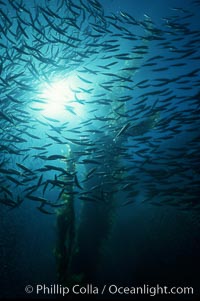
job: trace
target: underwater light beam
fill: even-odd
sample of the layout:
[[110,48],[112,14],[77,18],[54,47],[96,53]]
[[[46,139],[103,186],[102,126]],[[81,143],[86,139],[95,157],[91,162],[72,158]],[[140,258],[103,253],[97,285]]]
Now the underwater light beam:
[[52,82],[44,84],[41,90],[42,90],[41,97],[45,102],[43,109],[44,109],[44,114],[47,116],[63,115],[65,112],[65,106],[69,104],[69,103],[73,103],[73,106],[75,110],[76,103],[72,100],[74,100],[74,93],[72,90],[71,85],[71,81],[68,77],[68,79],[52,81]]
[[61,121],[66,120],[76,123],[79,120],[86,115],[86,106],[87,100],[89,96],[82,88],[84,86],[81,80],[77,76],[76,74],[71,74],[65,78],[62,78],[58,76],[55,77],[51,80],[41,82],[38,92],[38,100],[33,106],[36,111],[41,110],[43,116],[48,117],[55,117]]

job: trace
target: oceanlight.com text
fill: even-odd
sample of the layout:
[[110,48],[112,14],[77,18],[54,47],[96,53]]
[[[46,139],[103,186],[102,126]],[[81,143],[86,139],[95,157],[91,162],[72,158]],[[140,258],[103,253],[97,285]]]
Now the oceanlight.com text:
[[92,284],[88,284],[84,285],[76,284],[71,287],[65,286],[58,284],[47,285],[43,284],[37,284],[36,286],[28,285],[25,288],[25,292],[28,294],[34,293],[38,295],[56,295],[60,296],[73,295],[101,295],[105,294],[114,295],[148,295],[152,297],[158,295],[193,295],[194,291],[193,287],[177,287],[161,286],[158,284],[154,286],[149,285],[145,284],[141,286],[118,286],[114,284],[100,286],[96,286]]

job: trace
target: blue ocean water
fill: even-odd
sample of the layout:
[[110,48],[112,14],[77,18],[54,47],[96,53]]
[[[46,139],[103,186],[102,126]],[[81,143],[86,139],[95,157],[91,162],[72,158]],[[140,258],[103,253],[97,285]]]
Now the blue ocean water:
[[[85,274],[85,282],[101,285],[114,283],[119,286],[149,285],[192,286],[195,294],[187,296],[181,295],[182,300],[199,300],[199,287],[198,272],[200,267],[199,256],[200,247],[199,234],[199,66],[199,1],[147,1],[143,0],[77,1],[10,1],[1,0],[0,5],[1,24],[0,57],[0,133],[1,137],[0,148],[0,216],[1,220],[0,235],[0,298],[57,298],[57,295],[27,294],[25,290],[26,285],[44,284],[48,286],[58,283],[68,285],[68,278],[61,268],[58,272],[55,250],[59,236],[58,217],[65,207],[66,195],[70,195],[69,200],[73,200],[73,215],[66,216],[65,226],[70,228],[73,220],[75,233],[72,239],[72,274]],[[70,240],[65,232],[62,243],[69,248]],[[133,297],[107,294],[101,298]],[[176,295],[171,300],[181,297]]]

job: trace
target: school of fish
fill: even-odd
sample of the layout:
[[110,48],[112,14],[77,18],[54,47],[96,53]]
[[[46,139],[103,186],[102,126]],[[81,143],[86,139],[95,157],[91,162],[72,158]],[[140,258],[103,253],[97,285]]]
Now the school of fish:
[[[109,193],[117,193],[116,206],[130,206],[136,202],[141,194],[142,202],[158,206],[174,206],[181,210],[200,212],[200,134],[199,130],[200,122],[200,63],[200,30],[194,23],[200,1],[191,1],[188,9],[177,7],[169,8],[169,15],[161,19],[159,24],[144,12],[143,20],[138,20],[127,12],[120,11],[107,16],[99,0],[64,0],[50,1],[0,0],[0,7],[0,198],[0,203],[12,209],[20,206],[24,202],[32,202],[43,214],[53,214],[60,207],[65,206],[62,197],[63,193],[72,193],[80,202],[109,203]],[[49,116],[44,112],[49,103],[41,94],[40,87],[43,82],[48,86],[57,75],[63,79],[72,74],[76,79],[78,85],[71,87],[72,98],[64,106],[63,117]],[[73,153],[67,157],[67,144]],[[70,169],[70,164],[75,162],[76,166]],[[76,104],[80,110],[76,110]]]

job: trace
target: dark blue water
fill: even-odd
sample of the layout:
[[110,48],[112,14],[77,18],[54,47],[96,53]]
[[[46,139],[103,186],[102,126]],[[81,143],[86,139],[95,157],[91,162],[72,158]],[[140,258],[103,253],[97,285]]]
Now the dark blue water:
[[[58,237],[57,219],[58,213],[56,205],[62,204],[62,189],[75,192],[74,201],[75,224],[78,237],[78,249],[73,258],[72,269],[75,274],[85,273],[87,282],[100,286],[112,284],[130,287],[140,285],[177,287],[192,286],[195,294],[168,296],[168,300],[198,300],[199,294],[200,243],[199,232],[200,225],[199,182],[199,42],[199,1],[168,0],[164,2],[138,0],[83,1],[79,11],[80,1],[8,1],[2,0],[0,4],[1,11],[0,66],[0,113],[0,188],[0,276],[0,298],[56,298],[58,295],[30,294],[25,293],[25,286],[43,284],[50,286],[60,282],[56,263],[55,250]],[[96,298],[133,298],[130,294],[108,294]],[[56,167],[73,174],[64,178]],[[72,294],[72,298],[82,299],[86,296]],[[66,181],[67,188],[57,181]],[[44,204],[36,198],[44,198]],[[54,159],[50,156],[61,156]]]

